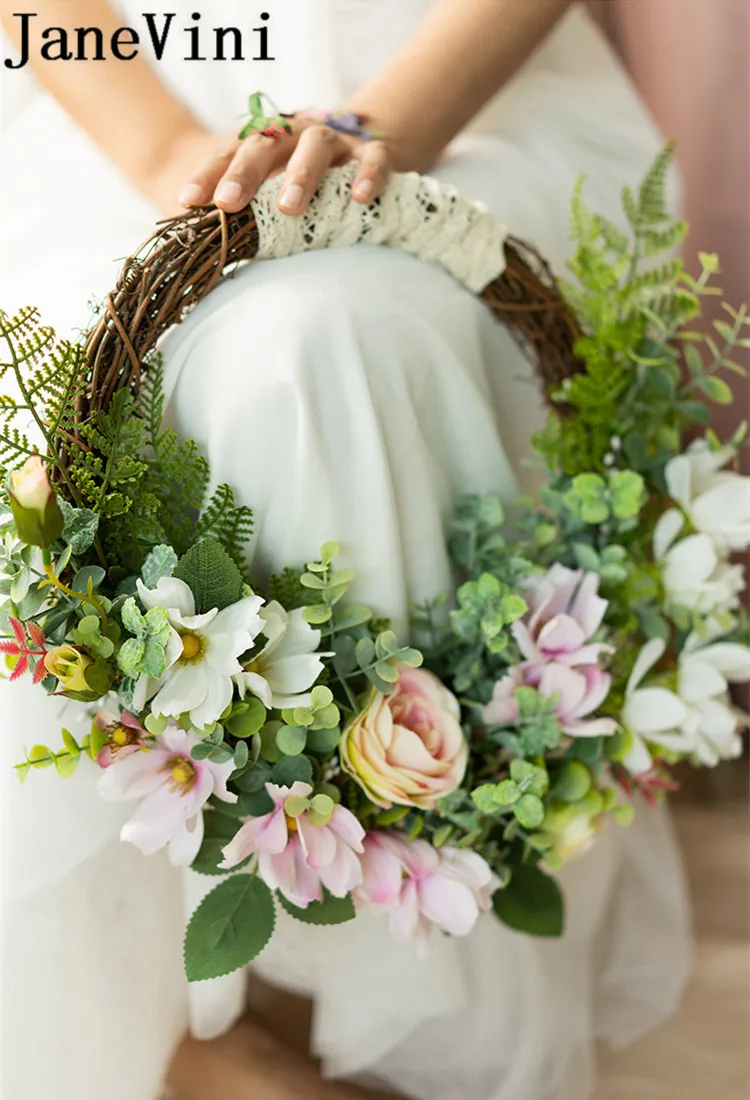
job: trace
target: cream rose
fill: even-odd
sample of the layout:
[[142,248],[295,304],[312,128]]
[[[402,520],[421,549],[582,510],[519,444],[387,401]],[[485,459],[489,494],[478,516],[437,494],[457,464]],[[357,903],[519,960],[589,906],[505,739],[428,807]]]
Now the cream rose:
[[341,745],[342,764],[375,804],[389,809],[394,804],[413,806],[425,810],[434,808],[438,800],[455,789],[464,777],[468,756],[468,747],[461,728],[459,703],[435,676],[425,670],[401,667],[393,693],[389,697],[375,692],[363,711],[345,731]]

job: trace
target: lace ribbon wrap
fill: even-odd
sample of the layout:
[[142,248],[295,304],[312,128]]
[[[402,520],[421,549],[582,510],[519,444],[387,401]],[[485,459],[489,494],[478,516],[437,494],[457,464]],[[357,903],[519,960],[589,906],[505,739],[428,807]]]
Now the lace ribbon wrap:
[[307,210],[299,218],[280,214],[276,203],[285,177],[276,177],[264,182],[252,203],[260,237],[256,259],[278,258],[309,250],[366,243],[388,246],[407,252],[424,261],[438,264],[471,291],[478,294],[505,269],[505,242],[509,231],[482,204],[468,201],[454,188],[416,173],[394,174],[380,197],[367,207],[352,200],[350,192],[357,169],[356,163],[350,163],[327,174]]

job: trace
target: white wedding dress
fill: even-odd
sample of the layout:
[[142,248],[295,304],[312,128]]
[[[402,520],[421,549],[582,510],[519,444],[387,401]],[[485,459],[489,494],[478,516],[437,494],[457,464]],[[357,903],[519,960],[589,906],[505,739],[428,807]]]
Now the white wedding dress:
[[[227,480],[257,512],[257,537],[252,550],[258,568],[303,562],[327,539],[338,538],[359,574],[357,592],[404,629],[407,601],[441,592],[449,579],[441,532],[453,500],[466,491],[494,491],[511,501],[531,433],[543,417],[541,398],[515,345],[480,303],[442,271],[407,256],[371,246],[306,254],[246,267],[199,306],[166,343],[169,418],[206,449],[216,479]],[[592,852],[563,871],[569,906],[568,931],[559,943],[515,935],[488,916],[467,940],[443,940],[427,962],[389,937],[384,921],[367,916],[339,929],[307,929],[286,919],[256,968],[266,979],[315,998],[314,1044],[329,1074],[377,1082],[421,1100],[584,1100],[592,1090],[594,1039],[625,1043],[661,1022],[677,1005],[689,965],[688,920],[679,860],[665,815],[641,808],[632,829],[609,829]],[[57,741],[61,707],[24,683],[2,689],[3,867],[3,1096],[10,1100],[157,1100],[168,1059],[188,1023],[203,1037],[227,1029],[244,1008],[244,974],[187,988],[181,975],[182,917],[208,882],[195,876],[186,885],[161,857],[146,858],[117,840],[121,810],[98,800],[92,767],[67,782],[36,772],[22,789],[10,771],[24,743]],[[658,136],[622,72],[584,13],[574,9],[520,73],[454,145],[433,174],[488,205],[514,234],[534,242],[559,271],[568,252],[568,204],[575,177],[584,171],[593,207],[616,219],[621,185],[637,181],[660,145]],[[119,263],[149,232],[156,213],[102,158],[90,142],[23,73],[6,73],[0,238],[0,303],[6,310],[32,302],[62,331],[86,328],[90,295],[100,298],[114,285]],[[216,128],[232,127],[250,92],[262,86],[284,107],[336,104],[382,65],[418,24],[430,0],[282,0],[272,6],[273,64],[189,64],[167,56],[159,70],[199,115]],[[246,0],[211,0],[210,15],[221,25],[253,26]],[[177,10],[188,23],[193,3],[173,0],[150,10]],[[81,707],[68,707],[64,721],[75,722]],[[137,24],[139,3],[124,8]]]

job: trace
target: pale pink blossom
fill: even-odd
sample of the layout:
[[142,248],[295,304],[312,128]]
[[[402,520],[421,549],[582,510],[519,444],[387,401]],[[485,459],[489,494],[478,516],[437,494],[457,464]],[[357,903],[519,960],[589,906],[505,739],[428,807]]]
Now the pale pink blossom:
[[248,820],[224,849],[222,869],[231,869],[252,854],[258,854],[258,874],[271,888],[279,891],[292,903],[302,908],[323,897],[323,886],[335,897],[344,897],[363,881],[359,855],[363,850],[364,829],[350,811],[339,805],[335,806],[326,824],[314,824],[309,809],[304,805],[313,793],[310,784],[297,781],[289,788],[267,783],[266,789],[275,806],[268,814]]
[[123,710],[121,714],[105,711],[99,712],[95,719],[95,724],[107,737],[97,756],[97,764],[104,769],[140,750],[146,743],[149,734],[129,711]]
[[189,866],[195,858],[203,840],[203,807],[212,794],[226,802],[235,802],[238,797],[228,791],[226,784],[234,768],[233,761],[219,764],[206,760],[197,761],[191,758],[190,751],[201,739],[175,726],[169,726],[149,747],[117,760],[107,768],[99,781],[99,791],[103,798],[112,801],[142,800],[134,815],[121,829],[121,839],[134,844],[147,856],[168,845],[170,861],[177,866]]
[[437,929],[455,936],[466,936],[472,931],[481,911],[491,908],[491,896],[499,884],[485,860],[475,852],[450,848],[437,849],[423,840],[408,841],[393,831],[367,832],[361,862],[365,881],[354,895],[359,905],[387,913],[391,932],[398,941],[415,940],[425,947],[433,930]]
[[611,647],[589,641],[601,625],[608,603],[598,595],[598,574],[574,571],[556,563],[545,575],[531,577],[524,593],[530,611],[524,618],[513,624],[512,630],[523,656],[529,663],[541,665],[550,661],[569,666],[596,665],[602,653],[611,652]]
[[519,708],[515,692],[521,687],[534,687],[543,697],[556,699],[554,712],[564,733],[577,737],[589,737],[614,734],[617,724],[614,719],[603,717],[584,720],[602,704],[609,694],[612,678],[593,664],[571,667],[561,663],[551,662],[541,667],[527,663],[515,666],[494,686],[492,698],[483,711],[484,722],[490,725],[511,725],[519,719]]
[[371,800],[383,808],[391,808],[394,803],[428,810],[434,808],[439,799],[456,789],[463,779],[468,759],[468,748],[461,725],[459,703],[449,690],[430,672],[401,665],[393,693],[387,696],[374,692],[367,706],[346,730],[341,743],[342,766],[363,789]]

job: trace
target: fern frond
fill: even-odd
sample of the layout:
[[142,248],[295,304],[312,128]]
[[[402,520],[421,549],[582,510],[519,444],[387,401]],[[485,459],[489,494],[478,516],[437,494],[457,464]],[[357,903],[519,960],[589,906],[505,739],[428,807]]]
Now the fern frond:
[[223,483],[218,485],[202,513],[198,525],[198,533],[200,537],[210,536],[216,538],[243,572],[247,571],[245,551],[254,529],[254,517],[252,509],[243,505],[237,505],[233,491],[229,485]]
[[666,200],[666,189],[668,172],[674,157],[675,147],[674,142],[670,142],[659,152],[643,180],[640,187],[638,197],[639,213],[643,224],[651,226],[667,220],[670,216]]

